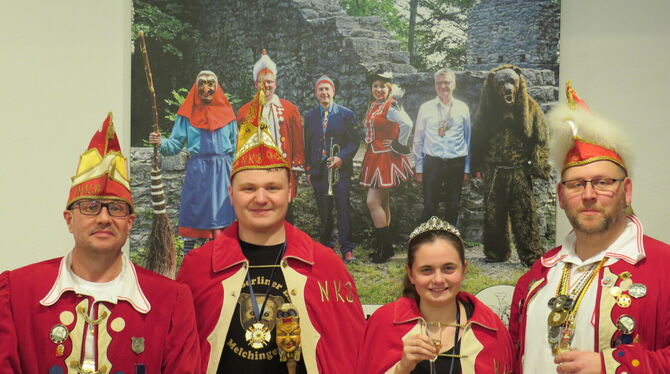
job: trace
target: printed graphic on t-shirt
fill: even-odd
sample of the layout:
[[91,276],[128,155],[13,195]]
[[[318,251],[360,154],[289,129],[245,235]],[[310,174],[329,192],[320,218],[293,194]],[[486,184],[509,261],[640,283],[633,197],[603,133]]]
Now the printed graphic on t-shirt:
[[[248,281],[244,282],[226,340],[218,373],[286,373],[286,362],[281,362],[276,340],[277,313],[282,304],[290,302],[289,294],[286,289],[281,271],[276,271],[274,276],[275,280],[270,283],[270,275],[271,269],[252,269],[251,283],[254,293],[254,297],[260,311],[265,301],[265,305],[259,322],[255,316]],[[298,361],[298,373],[304,373],[304,363]]]

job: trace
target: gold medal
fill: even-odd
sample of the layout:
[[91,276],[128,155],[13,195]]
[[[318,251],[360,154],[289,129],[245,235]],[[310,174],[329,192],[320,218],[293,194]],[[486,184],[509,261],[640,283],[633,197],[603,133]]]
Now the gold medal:
[[260,322],[256,322],[247,328],[247,330],[245,334],[245,338],[250,346],[255,349],[259,349],[267,346],[271,339],[271,333],[265,325]]
[[617,305],[623,308],[627,308],[630,307],[632,301],[630,296],[626,294],[621,294],[617,299]]
[[630,279],[632,276],[630,272],[626,271],[619,274],[619,278],[623,280]]
[[627,292],[630,288],[633,283],[631,277],[620,282],[619,286],[623,292]]
[[566,320],[568,315],[568,312],[564,310],[560,311],[553,311],[549,314],[548,319],[548,324],[551,326],[559,326],[563,324]]
[[58,344],[57,348],[56,349],[56,354],[55,352],[56,357],[62,357],[64,354],[64,350],[65,348],[63,344]]

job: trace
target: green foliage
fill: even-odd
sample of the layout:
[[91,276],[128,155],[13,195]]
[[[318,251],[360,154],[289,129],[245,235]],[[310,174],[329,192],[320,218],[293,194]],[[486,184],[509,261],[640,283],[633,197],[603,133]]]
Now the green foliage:
[[174,1],[162,1],[158,2],[154,1],[155,5],[148,1],[134,0],[132,32],[132,38],[135,39],[138,31],[143,30],[146,38],[151,38],[161,43],[162,50],[165,54],[173,56],[181,60],[184,58],[183,48],[188,48],[188,43],[196,43],[200,41],[200,35],[197,29],[193,25],[183,20],[185,14],[188,13],[189,9],[184,2]]
[[382,20],[382,24],[387,30],[391,32],[392,36],[403,43],[403,47],[407,49],[408,28],[407,30],[408,19],[401,11],[402,9],[398,7],[399,3],[393,0],[340,0],[340,4],[347,14],[353,16],[379,16]]
[[434,71],[446,67],[456,70],[462,70],[466,61],[466,33],[468,25],[467,14],[474,4],[476,0],[420,0],[419,5],[422,9],[418,12],[419,16],[417,21],[416,32],[417,43],[416,52],[416,68],[422,71]]
[[180,88],[176,90],[171,90],[171,97],[164,99],[164,101],[167,105],[167,108],[165,108],[165,114],[164,118],[168,119],[170,122],[174,122],[177,116],[177,112],[185,100],[188,94],[189,90],[185,88]]
[[[478,0],[417,0],[417,19],[415,29],[415,47],[413,64],[419,71],[434,71],[443,67],[449,67],[456,70],[464,68],[466,53],[466,31],[468,26],[467,13]],[[401,1],[387,0],[340,0],[340,4],[347,13],[352,16],[381,16],[383,26],[388,29],[394,38],[402,42],[403,48],[408,48],[410,4],[408,0]]]

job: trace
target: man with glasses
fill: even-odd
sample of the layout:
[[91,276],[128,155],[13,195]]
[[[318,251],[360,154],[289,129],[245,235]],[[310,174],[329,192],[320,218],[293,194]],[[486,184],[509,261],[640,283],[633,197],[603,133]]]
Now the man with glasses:
[[509,329],[518,349],[519,373],[666,373],[670,368],[670,298],[665,288],[670,282],[670,274],[666,267],[670,257],[670,246],[643,234],[642,225],[631,209],[632,183],[629,166],[630,158],[624,139],[610,123],[581,108],[575,108],[578,102],[585,106],[568,85],[569,101],[574,108],[565,107],[556,109],[548,116],[553,129],[551,143],[552,158],[559,171],[558,200],[573,228],[561,245],[543,255],[517,283],[513,298]]
[[63,215],[74,240],[74,248],[65,257],[49,260],[0,274],[0,373],[128,373],[198,373],[199,349],[191,294],[187,287],[130,263],[122,250],[135,218],[125,159],[121,152],[110,114],[99,131],[93,137],[88,150],[82,154]]

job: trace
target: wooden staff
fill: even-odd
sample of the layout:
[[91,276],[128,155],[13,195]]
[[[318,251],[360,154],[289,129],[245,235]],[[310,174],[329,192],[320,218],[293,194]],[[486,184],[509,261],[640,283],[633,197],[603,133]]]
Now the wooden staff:
[[[152,159],[151,182],[151,192],[153,211],[152,229],[147,245],[147,251],[145,261],[146,268],[170,278],[174,279],[176,274],[176,252],[172,227],[171,223],[167,214],[167,204],[163,186],[157,147],[154,144]],[[160,134],[156,95],[143,31],[139,31],[140,48],[143,56],[145,73],[152,104],[152,131]]]

